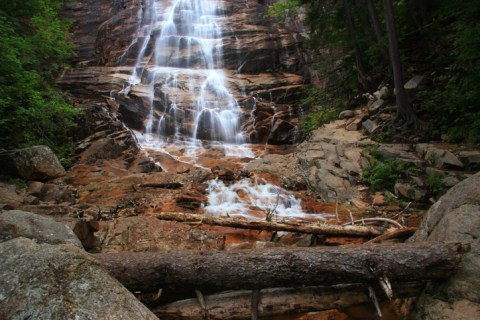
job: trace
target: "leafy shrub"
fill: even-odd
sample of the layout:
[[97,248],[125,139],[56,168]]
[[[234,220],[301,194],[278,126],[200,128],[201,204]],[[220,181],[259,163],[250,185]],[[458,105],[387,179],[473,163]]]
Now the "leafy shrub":
[[272,16],[277,18],[280,22],[285,22],[287,18],[297,15],[297,12],[300,5],[300,0],[289,0],[287,1],[283,1],[277,2],[271,5],[268,10],[268,14]]
[[427,172],[425,178],[425,184],[427,189],[430,194],[436,197],[440,196],[444,193],[446,188],[443,180],[445,177],[445,173]]
[[413,166],[399,159],[389,159],[382,161],[375,158],[371,158],[368,163],[362,170],[363,181],[371,186],[373,190],[377,191],[384,190],[392,190],[396,181],[408,177],[408,173],[413,171]]
[[339,109],[335,108],[315,108],[301,120],[299,124],[301,129],[302,134],[304,137],[308,137],[312,131],[316,129],[322,125],[330,122],[336,119],[339,113]]

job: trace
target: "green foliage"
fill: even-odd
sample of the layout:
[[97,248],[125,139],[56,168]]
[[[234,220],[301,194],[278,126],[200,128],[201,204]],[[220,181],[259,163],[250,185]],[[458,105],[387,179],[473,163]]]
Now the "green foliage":
[[284,23],[287,19],[287,18],[296,16],[298,13],[298,9],[300,5],[300,0],[287,0],[283,1],[280,1],[275,3],[269,7],[268,12],[269,15],[275,17],[280,21]]
[[[442,33],[434,36],[440,46],[434,61],[434,65],[438,70],[431,79],[435,86],[434,90],[427,90],[421,93],[422,104],[432,121],[434,133],[438,136],[444,133],[448,134],[450,141],[455,142],[465,141],[473,143],[480,143],[480,92],[478,85],[480,81],[480,32],[480,22],[477,18],[480,14],[480,3],[476,1],[464,1],[460,3],[453,3],[448,6],[452,12],[443,18],[451,23],[443,23]],[[438,9],[438,14],[444,14],[443,7]]]
[[7,1],[0,10],[0,83],[0,145],[5,148],[12,148],[43,144],[50,146],[60,157],[71,149],[72,143],[69,137],[75,118],[78,114],[68,103],[64,97],[53,89],[55,77],[67,58],[73,55],[72,47],[67,40],[68,24],[57,16],[62,0],[33,0],[24,2]]
[[16,189],[25,191],[27,189],[27,185],[26,181],[20,178],[13,178],[9,180],[8,183],[11,184],[15,185]]
[[371,186],[373,190],[377,191],[386,190],[392,190],[397,180],[403,179],[408,177],[408,174],[412,169],[411,165],[399,159],[389,159],[382,161],[375,158],[371,158],[368,163],[362,170],[363,181]]
[[[439,137],[446,132],[452,142],[480,143],[480,91],[478,87],[480,80],[480,10],[480,0],[453,1],[449,0],[394,0],[394,13],[406,81],[410,75],[422,74],[428,77],[426,89],[415,97],[414,106],[425,122],[430,122],[433,136]],[[388,53],[382,1],[378,0],[373,1],[380,28],[380,34],[374,32],[374,18],[370,15],[366,1],[300,0],[283,0],[271,6],[269,12],[283,21],[288,18],[305,12],[305,24],[310,30],[309,37],[305,43],[316,55],[315,67],[329,93],[339,96],[338,91],[344,96],[350,96],[357,90],[374,90],[381,81],[391,81],[388,71]],[[367,78],[360,78],[358,70],[359,62],[355,57],[356,51]],[[349,31],[347,9],[350,14],[353,31]],[[384,140],[392,139],[390,135],[385,135]]]
[[312,131],[323,125],[336,119],[340,111],[340,104],[339,99],[334,98],[332,95],[316,87],[310,87],[303,90],[299,103],[299,105],[310,110],[305,116],[303,116],[299,124],[303,137],[308,137]]
[[441,195],[445,192],[446,189],[445,184],[443,180],[445,177],[445,173],[427,172],[425,178],[425,185],[429,193],[434,196],[437,197]]
[[301,131],[304,136],[308,136],[311,132],[324,124],[328,123],[336,119],[339,113],[339,109],[333,108],[316,108],[313,110],[301,120],[300,125]]

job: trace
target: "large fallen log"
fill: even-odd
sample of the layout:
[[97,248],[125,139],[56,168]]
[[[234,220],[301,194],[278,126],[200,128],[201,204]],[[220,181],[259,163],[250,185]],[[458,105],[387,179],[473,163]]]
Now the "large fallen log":
[[[281,315],[300,314],[304,313],[349,307],[367,303],[372,303],[367,285],[342,285],[340,286],[293,288],[285,288],[267,289],[261,291],[257,311],[259,317],[272,317]],[[202,319],[202,313],[206,312],[210,320],[231,319],[250,319],[252,311],[252,291],[233,291],[235,292],[222,293],[204,297],[205,309],[203,310],[197,299],[189,299],[178,301],[157,307],[152,310],[161,320],[178,319],[190,320]],[[394,284],[395,298],[406,298],[418,296],[424,286],[422,282],[404,283]],[[379,301],[384,301],[388,299],[378,287],[374,287]]]
[[151,253],[128,253],[96,254],[97,260],[107,268],[112,275],[131,291],[156,292],[160,289],[192,292],[196,289],[207,292],[216,292],[226,290],[275,288],[276,287],[293,287],[356,283],[377,283],[381,277],[393,281],[411,281],[448,278],[459,263],[463,249],[462,245],[452,243],[448,244],[428,242],[428,243],[394,244],[378,244],[374,245],[312,248],[274,248],[236,251]]
[[179,213],[171,212],[166,212],[155,214],[156,219],[182,222],[197,223],[235,228],[259,230],[274,231],[284,231],[322,235],[351,236],[356,236],[367,237],[378,236],[383,233],[384,228],[368,226],[343,226],[326,224],[308,223],[282,222],[255,221],[251,220],[243,220],[234,218],[213,216],[200,214]]

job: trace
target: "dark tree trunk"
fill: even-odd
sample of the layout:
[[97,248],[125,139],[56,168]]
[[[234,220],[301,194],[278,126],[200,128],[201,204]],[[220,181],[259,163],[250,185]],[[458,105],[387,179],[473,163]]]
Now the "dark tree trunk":
[[383,41],[383,37],[384,37],[380,22],[375,6],[374,0],[367,0],[367,5],[370,19],[371,23],[377,42],[381,43]]
[[385,64],[389,63],[388,62],[388,53],[386,48],[383,42],[384,40],[384,36],[381,25],[375,5],[374,0],[367,0],[367,5],[370,19],[372,28],[374,32],[376,41],[381,47],[380,51]]
[[352,43],[354,47],[355,60],[357,73],[360,83],[364,88],[368,88],[367,78],[364,65],[362,61],[361,53],[360,48],[356,39],[355,28],[354,29],[353,19],[351,13],[349,2],[348,0],[343,0],[343,2],[346,18],[346,23],[349,36]]
[[422,27],[428,24],[428,18],[426,5],[425,0],[419,0],[418,2],[420,14],[422,25]]
[[392,0],[383,0],[388,39],[389,41],[389,50],[392,69],[393,73],[397,108],[397,120],[403,120],[405,126],[413,125],[414,129],[419,127],[419,121],[408,101],[407,95],[404,87],[403,74],[397,36],[396,31]]
[[448,278],[459,263],[463,247],[459,244],[422,243],[310,248],[275,248],[237,251],[150,253],[125,253],[99,254],[93,255],[106,269],[130,291],[155,292],[161,289],[178,294],[192,293],[196,289],[206,293],[228,290],[249,289],[260,289],[276,287],[290,287],[358,283],[378,283],[380,277],[386,277],[393,282],[405,282],[423,280]]

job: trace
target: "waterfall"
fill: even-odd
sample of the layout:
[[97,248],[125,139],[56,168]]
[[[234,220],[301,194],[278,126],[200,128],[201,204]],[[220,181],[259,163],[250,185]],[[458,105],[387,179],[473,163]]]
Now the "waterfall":
[[[196,159],[208,147],[223,147],[225,156],[244,157],[254,157],[253,152],[245,146],[246,140],[241,130],[242,111],[229,87],[226,75],[223,70],[223,34],[232,32],[222,30],[221,1],[209,0],[144,0],[139,16],[140,20],[136,37],[130,46],[138,51],[131,74],[121,93],[125,95],[135,94],[147,101],[150,110],[143,133],[137,133],[137,139],[142,147],[161,151],[167,153],[172,146],[181,146],[174,151],[180,150],[181,156],[174,156],[178,161],[196,164]],[[213,180],[208,182],[208,204],[204,209],[207,213],[217,215],[238,215],[250,218],[265,219],[264,215],[274,215],[276,219],[286,219],[304,217],[300,201],[294,195],[279,187],[265,182],[257,183],[246,178],[229,186],[224,185],[223,181]],[[322,220],[326,218],[322,215],[308,215]],[[273,126],[275,118],[274,114],[271,125]],[[274,104],[273,113],[277,111]],[[253,117],[254,107],[250,116]]]
[[144,136],[139,140],[144,147],[157,149],[172,144],[178,144],[193,149],[203,147],[203,141],[224,147],[227,155],[233,155],[246,156],[245,149],[233,148],[246,142],[240,128],[241,114],[239,105],[230,91],[222,67],[222,51],[221,2],[209,0],[179,0],[163,1],[163,7],[154,0],[145,0],[141,14],[142,22],[138,28],[136,42],[138,49],[138,55],[129,80],[122,91],[126,95],[134,88],[147,94],[151,112],[146,120]]

